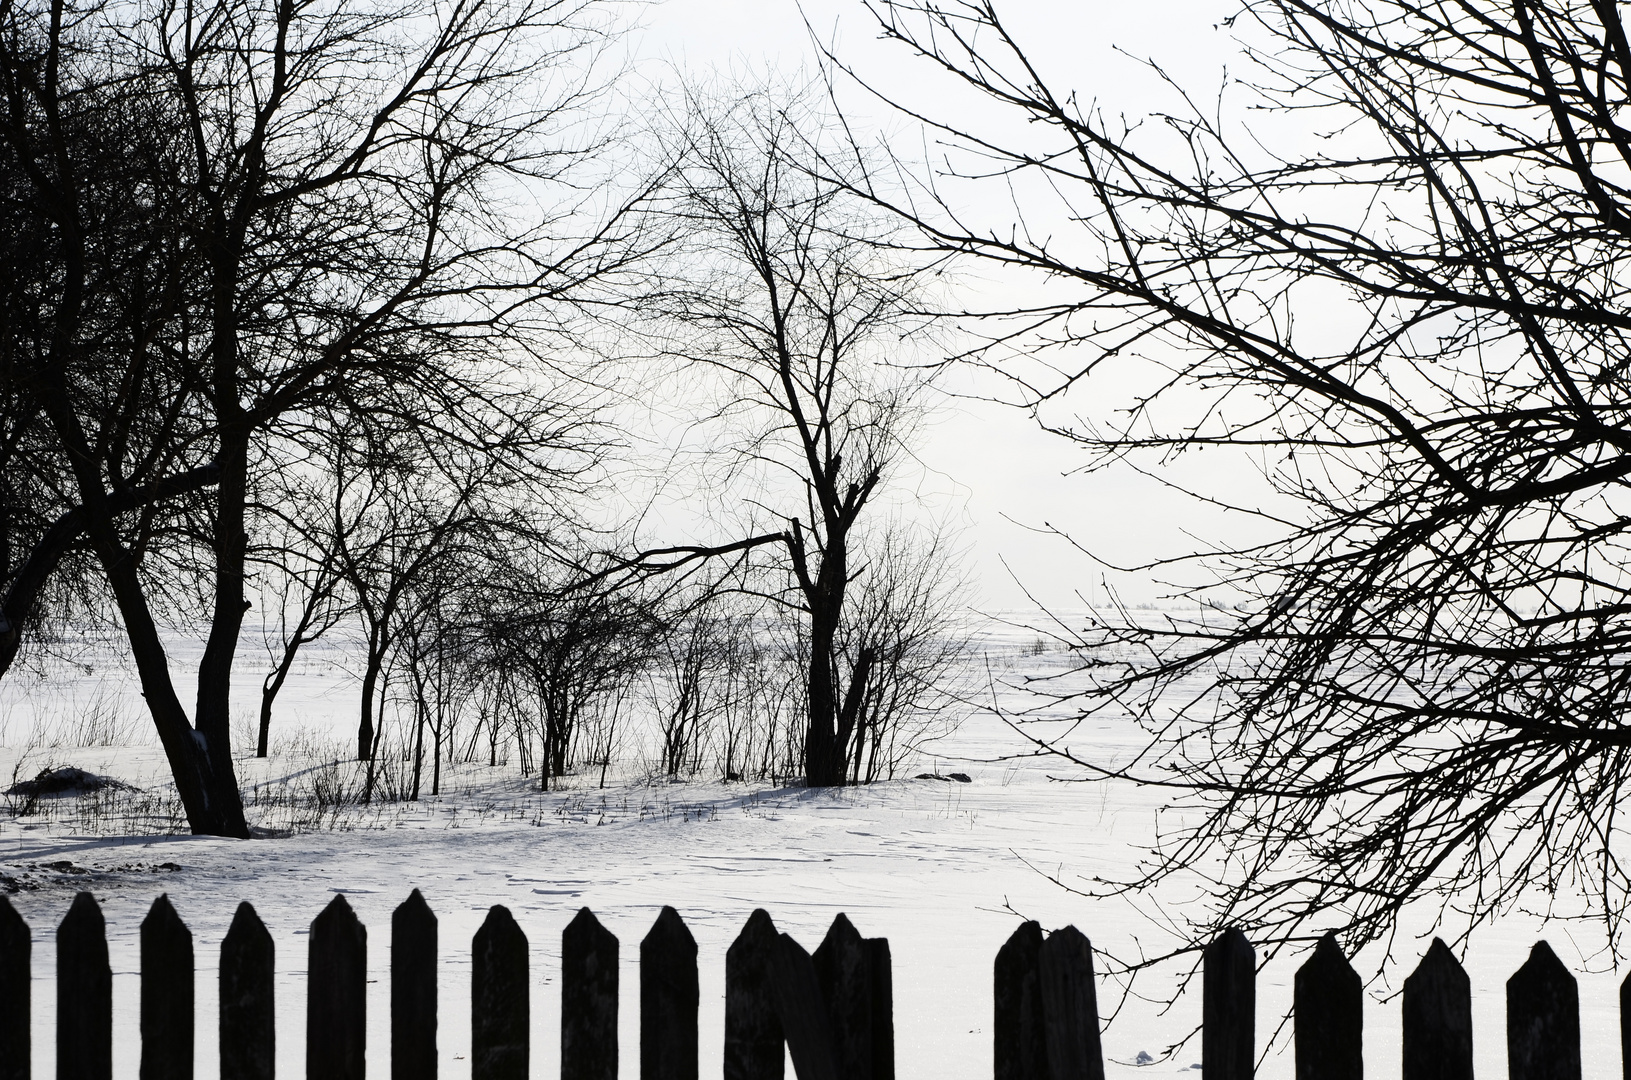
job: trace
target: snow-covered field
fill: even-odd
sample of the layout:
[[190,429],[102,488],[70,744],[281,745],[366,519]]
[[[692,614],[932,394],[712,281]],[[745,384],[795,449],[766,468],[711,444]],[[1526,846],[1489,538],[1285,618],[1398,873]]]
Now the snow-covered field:
[[[1022,916],[1051,929],[1074,923],[1100,947],[1122,955],[1172,944],[1156,913],[1198,901],[1177,892],[1136,902],[1084,900],[1053,883],[1125,871],[1152,836],[1156,798],[1115,784],[1061,782],[1075,774],[1055,759],[1031,757],[1002,720],[980,714],[925,750],[912,772],[967,772],[971,783],[906,778],[857,789],[818,791],[745,784],[652,782],[630,767],[601,787],[599,774],[575,778],[562,790],[541,794],[512,767],[455,771],[443,797],[365,811],[336,808],[327,827],[247,843],[158,833],[173,809],[136,689],[111,655],[89,665],[54,664],[47,679],[19,671],[0,684],[0,780],[66,764],[115,777],[151,793],[83,805],[56,805],[46,817],[0,815],[0,868],[34,934],[34,1070],[43,1077],[54,1072],[54,928],[76,891],[89,888],[105,906],[115,979],[115,1076],[137,1076],[138,927],[150,902],[165,891],[193,931],[198,965],[198,1060],[201,1077],[215,1072],[215,969],[220,943],[239,899],[253,902],[277,943],[280,1074],[302,1075],[307,925],[337,890],[345,893],[370,931],[370,1075],[388,1076],[389,913],[416,886],[441,918],[441,1053],[445,1075],[463,1076],[469,1044],[469,941],[491,904],[507,905],[532,942],[534,1074],[548,1077],[558,1069],[559,935],[578,908],[587,904],[622,942],[622,1070],[637,1072],[638,945],[663,903],[678,908],[699,941],[703,1075],[719,1075],[725,949],[756,906],[812,950],[842,910],[866,936],[887,936],[893,949],[898,1071],[904,1077],[989,1077],[991,959]],[[1504,983],[1542,933],[1580,978],[1586,1075],[1619,1074],[1617,976],[1604,968],[1598,932],[1513,917],[1474,938],[1467,965],[1473,980],[1476,1066],[1485,1076],[1505,1072]],[[275,827],[290,814],[270,797],[310,778],[354,726],[355,684],[337,653],[314,648],[283,695],[272,759],[243,761],[245,788],[266,800],[251,815]],[[1109,1077],[1188,1073],[1200,1057],[1198,1037],[1165,1056],[1199,1024],[1199,986],[1164,1006],[1179,971],[1142,976],[1103,1034]],[[1367,1070],[1378,1078],[1398,1075],[1398,987],[1426,943],[1406,940],[1398,951],[1409,959],[1373,979],[1366,1021]],[[1064,656],[1026,649],[1030,635],[998,625],[986,635],[995,670],[1011,675],[1060,669]],[[1287,1012],[1297,957],[1279,957],[1259,976],[1258,1039],[1261,1048]],[[1072,737],[1132,749],[1138,736],[1131,726],[1106,723]],[[1289,1078],[1288,1030],[1282,1029],[1259,1074]],[[246,727],[255,667],[244,664],[240,695]],[[1123,1000],[1114,986],[1100,986],[1101,1011]],[[1369,979],[1381,958],[1364,955],[1355,965]],[[1131,1064],[1143,1051],[1157,1060],[1140,1068]]]

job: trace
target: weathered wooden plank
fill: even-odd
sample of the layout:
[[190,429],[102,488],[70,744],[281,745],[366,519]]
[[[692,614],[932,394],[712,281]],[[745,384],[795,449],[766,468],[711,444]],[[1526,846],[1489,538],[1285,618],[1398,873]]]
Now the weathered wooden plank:
[[872,993],[872,1010],[873,1080],[895,1080],[895,1047],[893,1021],[892,960],[888,940],[884,938],[871,938],[864,940],[870,956],[870,968],[873,982]]
[[567,926],[562,936],[562,977],[561,1080],[616,1080],[618,1068],[618,939],[601,925],[590,909],[584,906]]
[[438,1010],[437,985],[438,921],[417,887],[393,912],[391,955],[391,1080],[435,1080],[437,1073],[437,1038]]
[[1402,1080],[1473,1080],[1470,983],[1463,968],[1440,939],[1435,938],[1426,955],[1404,984],[1402,998]]
[[768,913],[756,908],[726,953],[726,1007],[723,1064],[723,1080],[783,1080],[785,1059],[783,1032],[773,997],[772,986],[779,948],[779,936]]
[[1294,983],[1295,1071],[1297,1080],[1362,1080],[1363,992],[1362,981],[1344,955],[1333,933],[1327,933],[1318,943],[1311,957],[1297,970]]
[[852,1080],[873,1080],[873,982],[870,953],[865,942],[845,914],[840,913],[834,919],[822,943],[812,956],[821,995],[825,1002],[831,1029],[834,1064],[840,1074]]
[[111,1080],[111,1039],[112,993],[104,917],[90,892],[79,892],[57,930],[57,1080]]
[[337,895],[311,924],[309,942],[307,1033],[307,1080],[366,1080],[366,931],[342,893]]
[[31,934],[26,923],[4,896],[0,894],[0,1080],[29,1080],[31,1073]]
[[640,946],[641,995],[641,1080],[698,1080],[698,1019],[699,991],[696,941],[675,908],[665,906]]
[[472,1019],[472,1080],[527,1080],[530,1057],[530,1002],[528,978],[528,940],[505,906],[494,905],[473,940]]
[[1039,985],[1041,994],[1050,1080],[1103,1080],[1104,1075],[1091,944],[1074,926],[1067,926],[1050,934],[1042,945],[1039,961]]
[[219,1031],[220,1073],[222,1080],[274,1080],[275,1034],[273,985],[274,953],[273,940],[250,903],[240,902],[222,945],[219,978]]
[[194,959],[192,935],[163,893],[153,902],[140,930],[141,975],[140,1022],[142,1045],[139,1072],[140,1080],[192,1080],[194,1037]]
[[1544,940],[1535,944],[1527,961],[1507,982],[1507,1043],[1510,1080],[1581,1080],[1581,1065],[1578,991],[1576,981]]
[[1206,947],[1203,956],[1203,1006],[1202,1067],[1206,1080],[1252,1080],[1255,1061],[1255,952],[1239,929],[1228,928]]
[[826,1006],[811,957],[789,934],[780,933],[771,983],[773,996],[788,1052],[799,1080],[838,1080],[839,1074],[834,1061],[832,1032]]
[[1039,923],[1028,921],[1017,928],[997,954],[994,965],[993,1067],[995,1080],[1041,1080],[1049,1076],[1045,1022],[1040,985],[1040,957],[1044,938]]

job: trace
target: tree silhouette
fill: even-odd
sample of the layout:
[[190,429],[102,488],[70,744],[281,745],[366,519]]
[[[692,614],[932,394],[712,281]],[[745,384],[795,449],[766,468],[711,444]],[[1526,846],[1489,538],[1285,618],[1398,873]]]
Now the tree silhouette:
[[[1150,748],[1132,764],[1098,759],[1078,736],[1069,745],[1087,773],[1162,785],[1205,808],[1118,886],[1143,887],[1180,874],[1215,875],[1216,903],[1190,916],[1199,926],[1242,925],[1259,941],[1284,940],[1337,913],[1354,945],[1386,935],[1403,904],[1434,896],[1475,925],[1525,895],[1599,914],[1615,934],[1628,893],[1619,810],[1631,772],[1631,535],[1631,384],[1627,268],[1631,255],[1631,54],[1620,6],[1600,0],[1351,4],[1313,0],[1248,1],[1231,22],[1247,61],[1217,109],[1186,108],[1144,120],[1106,116],[1049,74],[987,1],[873,0],[883,32],[943,75],[936,100],[971,91],[987,108],[915,111],[940,140],[946,165],[909,192],[854,185],[914,220],[930,249],[1032,272],[1034,303],[988,313],[986,361],[1042,420],[1104,463],[1128,461],[1160,479],[1177,455],[1216,451],[1257,461],[1273,495],[1247,506],[1206,487],[1192,493],[1248,514],[1268,539],[1131,569],[1160,572],[1207,604],[1197,617],[1100,610],[1079,633],[1087,685],[1074,700],[1084,717],[1133,717],[1148,728]],[[1011,217],[984,219],[962,185],[993,183],[1016,195]]]
[[[418,429],[426,441],[482,448],[535,398],[520,370],[544,377],[540,342],[642,249],[614,195],[576,170],[598,150],[570,129],[602,85],[592,59],[610,29],[596,4],[549,0],[422,1],[387,8],[218,0],[201,4],[6,3],[0,10],[0,66],[12,176],[8,225],[42,250],[8,317],[7,403],[26,413],[60,505],[36,517],[35,534],[50,542],[49,516],[77,527],[114,604],[194,832],[247,836],[229,741],[230,676],[245,610],[255,502],[271,490],[267,475],[302,457],[331,417]],[[164,590],[190,590],[209,621],[192,711],[184,707],[158,628]],[[83,127],[61,122],[73,109],[111,95],[121,104],[114,116],[151,152],[123,157],[111,182]],[[152,572],[154,514],[179,492],[191,495],[176,563],[191,574]],[[107,225],[119,214],[143,218],[128,228]]]

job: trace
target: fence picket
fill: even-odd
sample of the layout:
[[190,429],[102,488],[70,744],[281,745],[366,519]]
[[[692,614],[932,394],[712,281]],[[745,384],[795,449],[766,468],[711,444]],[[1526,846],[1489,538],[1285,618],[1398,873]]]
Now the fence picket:
[[1426,955],[1404,984],[1402,999],[1402,1080],[1473,1080],[1470,984],[1464,969],[1440,939],[1435,938]]
[[1623,1080],[1631,1080],[1631,974],[1621,984],[1619,992],[1621,1042],[1622,1046],[1622,1068]]
[[696,941],[676,909],[665,905],[640,947],[641,1080],[698,1080],[698,1018],[699,992]]
[[194,959],[192,935],[163,893],[153,902],[140,930],[141,978],[140,1017],[141,1043],[140,1080],[191,1080],[193,1069],[194,1031]]
[[839,1075],[834,1061],[832,1029],[811,955],[788,934],[780,933],[772,979],[773,995],[788,1051],[798,1080],[838,1080]]
[[530,1005],[528,978],[528,940],[505,906],[493,905],[473,940],[472,1005],[472,1080],[527,1080],[530,1058]]
[[436,978],[438,943],[438,920],[416,887],[393,912],[391,954],[391,1080],[435,1080],[438,1071],[437,1048],[438,1004]]
[[562,965],[561,1080],[616,1080],[618,1068],[618,938],[603,927],[589,908],[583,907],[565,929],[562,940]]
[[1363,991],[1361,979],[1349,963],[1332,933],[1327,933],[1318,943],[1311,957],[1298,970],[1294,979],[1295,1073],[1297,1080],[1362,1080]]
[[841,1074],[853,1080],[873,1080],[873,982],[870,951],[859,933],[844,913],[839,913],[834,919],[823,941],[812,956],[821,995],[825,1002],[831,1028],[834,1064]]
[[31,933],[26,923],[4,896],[0,894],[0,1080],[31,1080]]
[[342,893],[337,895],[311,924],[309,942],[307,1032],[307,1080],[365,1080],[366,1058],[366,931]]
[[724,1080],[782,1080],[784,1073],[783,1031],[772,995],[772,981],[779,944],[778,933],[768,913],[756,908],[726,953],[726,997],[723,1066]]
[[873,1080],[895,1080],[895,1052],[893,1018],[892,977],[892,959],[887,938],[869,938],[864,940],[869,954],[872,979],[872,1070]]
[[250,902],[240,902],[222,945],[219,978],[219,1027],[220,1073],[222,1080],[274,1080],[275,1030],[273,999],[274,948],[272,940]]
[[1527,961],[1507,982],[1507,1041],[1510,1080],[1581,1080],[1579,1008],[1577,982],[1544,940],[1535,944]]
[[111,1080],[111,978],[103,914],[90,892],[79,892],[57,930],[57,1080]]
[[1224,930],[1203,952],[1203,999],[1202,1070],[1208,1080],[1251,1080],[1254,1069],[1255,1043],[1255,951],[1238,928]]
[[1091,946],[1090,941],[1073,926],[1067,926],[1050,934],[1043,944],[1039,956],[1039,986],[1042,1003],[1048,1063],[1052,1080],[1103,1080],[1104,1075]]
[[993,1015],[993,1063],[995,1080],[1038,1080],[1049,1076],[1045,1023],[1040,982],[1040,959],[1043,940],[1040,924],[1028,920],[1015,930],[999,951],[994,963]]

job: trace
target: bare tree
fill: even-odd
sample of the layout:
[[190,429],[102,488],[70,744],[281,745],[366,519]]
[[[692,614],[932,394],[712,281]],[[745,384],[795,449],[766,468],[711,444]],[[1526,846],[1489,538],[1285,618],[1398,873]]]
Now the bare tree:
[[528,712],[539,737],[538,770],[543,791],[572,769],[584,722],[627,701],[631,687],[654,660],[657,642],[663,631],[657,604],[634,583],[584,585],[571,564],[515,549],[503,567],[494,566],[481,601],[485,607],[477,619],[485,638],[481,652],[487,664],[512,686],[511,701]]
[[659,660],[651,676],[653,683],[653,709],[659,740],[659,762],[664,775],[672,779],[697,770],[712,721],[722,705],[720,690],[729,673],[735,627],[721,614],[704,608],[667,620],[657,653]]
[[971,644],[964,594],[967,585],[958,568],[958,554],[948,529],[896,517],[877,530],[860,546],[867,576],[844,620],[839,639],[841,653],[852,657],[869,648],[876,657],[871,678],[857,713],[849,764],[851,781],[858,784],[892,778],[923,741],[952,732],[962,717],[970,688],[966,683]]
[[740,434],[729,470],[751,492],[745,502],[781,527],[745,543],[776,546],[791,587],[776,596],[801,614],[807,635],[803,763],[808,785],[842,785],[851,774],[857,743],[857,722],[879,657],[871,642],[847,656],[838,643],[849,601],[866,571],[852,560],[863,516],[877,502],[891,470],[906,460],[913,427],[922,415],[926,373],[903,362],[903,340],[922,325],[920,268],[892,258],[879,239],[887,227],[837,184],[815,176],[810,135],[826,122],[807,98],[758,89],[722,105],[703,93],[689,97],[667,212],[686,239],[674,254],[674,271],[661,295],[641,305],[657,322],[664,353],[712,373],[724,399],[712,408]]
[[[15,204],[38,221],[52,260],[43,289],[52,299],[55,330],[8,377],[37,403],[52,450],[72,481],[71,506],[121,617],[150,711],[195,832],[247,835],[233,770],[228,719],[232,663],[243,620],[252,501],[267,446],[285,439],[301,444],[325,410],[418,425],[429,437],[484,446],[490,418],[503,415],[532,332],[561,322],[562,305],[618,272],[634,247],[615,205],[606,210],[571,173],[596,147],[568,129],[601,84],[590,59],[607,32],[601,10],[587,0],[497,0],[450,4],[434,0],[386,9],[232,0],[195,4],[69,6],[7,3],[7,40],[42,43],[39,60],[10,59],[11,137],[28,166]],[[164,496],[208,487],[196,590],[206,594],[210,620],[192,716],[182,704],[158,629],[153,576],[143,571],[142,525],[126,518]],[[100,197],[91,160],[77,151],[75,131],[56,121],[84,82],[124,88],[138,100],[131,120],[170,135],[118,197]],[[107,348],[87,287],[104,251],[92,221],[109,205],[164,207],[150,246],[164,257],[152,291],[123,285],[126,348]],[[559,207],[546,221],[519,222],[512,201],[525,191],[529,205]]]
[[268,757],[274,704],[304,646],[317,642],[355,614],[355,604],[346,587],[346,538],[341,529],[362,523],[346,513],[345,501],[352,461],[360,451],[347,445],[351,430],[343,417],[336,417],[320,447],[307,448],[308,458],[282,461],[261,473],[268,490],[260,492],[250,508],[256,524],[247,559],[259,584],[262,635],[271,668],[262,678],[256,749],[256,757]]
[[262,559],[257,561],[276,575],[276,584],[262,589],[262,609],[269,621],[263,623],[262,631],[272,668],[262,679],[255,755],[264,758],[268,755],[274,703],[304,646],[317,642],[344,619],[349,611],[340,593],[343,577],[339,550],[332,537],[301,527],[305,523],[290,522],[287,541],[279,546],[275,563]]
[[398,634],[403,669],[410,686],[413,720],[411,739],[403,738],[412,769],[407,798],[419,800],[427,748],[431,764],[430,796],[440,795],[444,751],[450,752],[457,738],[458,722],[476,693],[480,677],[481,626],[472,620],[483,585],[462,551],[441,548],[428,571],[417,574],[401,611],[401,624]]
[[[1077,739],[1070,746],[1087,772],[1164,786],[1208,811],[1162,845],[1125,885],[1142,888],[1181,874],[1219,874],[1215,904],[1190,912],[1197,939],[1230,922],[1271,943],[1311,935],[1310,922],[1343,927],[1353,946],[1385,936],[1407,902],[1435,898],[1466,930],[1528,896],[1557,913],[1596,913],[1616,941],[1629,890],[1619,809],[1631,774],[1631,689],[1625,659],[1631,634],[1626,477],[1631,474],[1631,416],[1625,283],[1629,257],[1631,54],[1620,6],[1598,0],[1514,0],[1510,4],[1253,0],[1232,21],[1251,73],[1214,110],[1182,109],[1146,124],[1102,115],[1045,70],[986,0],[873,2],[883,30],[964,91],[998,107],[989,124],[929,107],[916,113],[942,140],[948,166],[907,195],[871,190],[917,223],[931,248],[1039,273],[1037,305],[1001,313],[985,358],[1045,421],[1104,461],[1133,461],[1155,474],[1178,452],[1249,450],[1280,501],[1241,506],[1271,538],[1156,566],[1211,605],[1197,618],[1100,611],[1080,637],[1091,685],[1076,699],[1084,717],[1130,714],[1148,726],[1151,749],[1133,766],[1100,760]],[[998,177],[1024,200],[1006,220],[974,219],[954,210],[957,184]],[[1097,394],[1092,424],[1070,415]]]
[[584,467],[594,461],[584,413],[570,401],[532,400],[522,412],[520,399],[508,402],[509,415],[492,420],[483,444],[440,447],[410,425],[397,431],[348,432],[334,441],[333,535],[339,564],[364,632],[357,759],[371,760],[380,731],[375,708],[386,692],[380,682],[404,624],[413,622],[413,596],[436,600],[460,593],[463,584],[450,580],[462,573],[478,586],[502,552],[549,546],[549,527],[561,520],[560,496],[578,491]]

